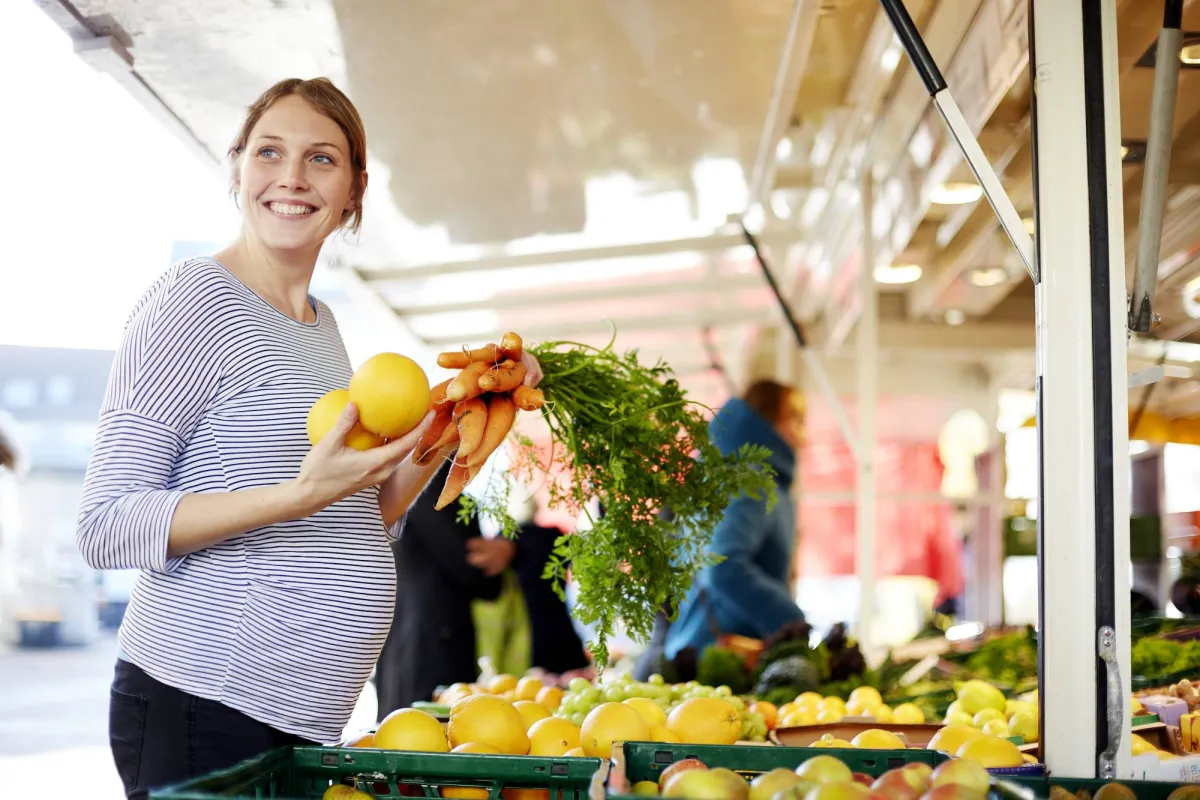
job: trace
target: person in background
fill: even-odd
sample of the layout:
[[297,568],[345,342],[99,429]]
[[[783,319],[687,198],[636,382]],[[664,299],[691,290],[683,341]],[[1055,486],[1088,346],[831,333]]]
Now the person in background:
[[516,499],[509,511],[519,523],[519,534],[515,541],[501,537],[471,540],[468,544],[468,558],[471,564],[482,569],[487,575],[496,575],[511,566],[516,575],[526,605],[531,632],[531,666],[554,675],[560,675],[589,668],[590,662],[564,600],[556,594],[552,580],[543,578],[543,571],[554,550],[556,541],[564,532],[558,527],[539,525],[535,518],[537,509],[536,498],[530,495]]
[[796,474],[797,452],[803,441],[805,405],[802,393],[774,381],[762,380],[751,385],[741,398],[730,398],[710,423],[710,437],[724,455],[731,453],[746,444],[762,445],[771,452],[768,461],[777,477],[777,503],[768,511],[766,501],[743,495],[731,501],[715,531],[708,551],[723,557],[721,562],[700,572],[666,635],[665,656],[670,660],[687,647],[700,653],[725,633],[763,639],[788,623],[805,619],[794,599],[788,577],[795,545],[795,509],[789,491]]
[[452,464],[448,459],[409,511],[401,538],[392,545],[397,575],[396,601],[392,627],[377,664],[375,682],[378,698],[378,720],[417,701],[430,701],[437,686],[474,682],[479,675],[476,651],[476,630],[472,614],[472,602],[477,599],[495,600],[501,594],[502,582],[497,574],[488,574],[468,563],[468,546],[483,539],[477,519],[465,524],[458,519],[458,503],[454,503],[439,511],[433,508]]

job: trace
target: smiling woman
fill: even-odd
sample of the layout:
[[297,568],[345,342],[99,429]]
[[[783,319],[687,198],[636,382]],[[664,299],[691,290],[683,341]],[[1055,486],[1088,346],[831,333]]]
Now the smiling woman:
[[147,290],[129,318],[112,370],[79,510],[77,540],[86,561],[96,569],[141,569],[119,636],[121,648],[110,695],[110,735],[114,758],[129,798],[146,798],[149,789],[222,768],[281,744],[336,741],[381,650],[391,622],[396,577],[389,542],[399,534],[399,521],[443,459],[418,467],[407,457],[428,426],[429,416],[412,432],[366,452],[345,445],[358,413],[350,403],[330,433],[310,448],[306,430],[307,411],[319,397],[350,382],[352,368],[330,308],[308,293],[321,246],[339,229],[358,229],[367,180],[365,134],[354,106],[331,82],[283,80],[254,102],[231,149],[232,187],[243,216],[241,233],[223,252],[175,264]]

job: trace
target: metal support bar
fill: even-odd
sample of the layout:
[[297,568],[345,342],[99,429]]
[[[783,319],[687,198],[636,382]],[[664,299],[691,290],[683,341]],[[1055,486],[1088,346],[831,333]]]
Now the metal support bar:
[[[1050,275],[1037,283],[1037,393],[1039,453],[1038,515],[1041,757],[1051,773],[1066,778],[1094,778],[1104,774],[1128,776],[1128,727],[1129,589],[1128,382],[1126,354],[1123,219],[1120,173],[1120,134],[1115,2],[1033,1],[1032,8],[1034,163],[1039,263],[1055,265]],[[1110,640],[1115,650],[1102,652],[1098,644]]]
[[1165,0],[1163,27],[1158,39],[1149,131],[1147,138],[1138,232],[1139,237],[1136,267],[1127,323],[1130,330],[1148,332],[1154,323],[1153,300],[1157,283],[1162,222],[1166,199],[1166,192],[1174,125],[1174,115],[1179,81],[1182,38],[1182,0]]
[[816,355],[808,345],[806,338],[799,322],[795,317],[789,304],[782,295],[773,273],[762,252],[757,239],[748,229],[743,220],[740,224],[744,238],[751,247],[755,257],[788,324],[792,331],[803,360],[830,406],[849,450],[857,461],[860,457],[860,444],[842,405],[841,400]]
[[950,93],[944,78],[918,31],[902,0],[880,0],[883,9],[894,27],[896,34],[944,121],[998,217],[1000,225],[1016,249],[1032,279],[1036,282],[1038,278],[1032,240],[1004,187]]
[[860,648],[869,658],[872,653],[872,624],[875,606],[877,515],[875,463],[879,360],[878,333],[878,291],[874,276],[877,254],[872,222],[873,218],[874,186],[870,170],[864,168],[861,183],[862,253],[859,286],[862,307],[856,325],[856,391],[859,450],[856,462],[856,573],[859,584],[860,600],[857,629]]

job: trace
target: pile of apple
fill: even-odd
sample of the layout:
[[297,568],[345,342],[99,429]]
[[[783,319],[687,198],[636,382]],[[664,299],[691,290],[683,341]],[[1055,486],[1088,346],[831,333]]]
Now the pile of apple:
[[693,758],[678,761],[664,769],[657,782],[643,781],[633,786],[635,794],[705,800],[987,800],[990,783],[989,773],[977,763],[962,759],[945,762],[935,770],[926,764],[914,763],[890,771],[877,778],[854,772],[842,761],[832,755],[818,755],[805,761],[793,770],[781,767],[755,777],[749,782],[736,772],[723,768],[709,768],[700,760]]

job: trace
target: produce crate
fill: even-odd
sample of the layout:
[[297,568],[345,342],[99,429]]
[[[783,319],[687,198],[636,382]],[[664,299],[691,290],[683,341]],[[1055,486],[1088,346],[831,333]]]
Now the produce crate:
[[[1108,783],[1117,782],[1131,789],[1138,800],[1166,800],[1171,792],[1185,784],[1160,782],[1125,780],[1115,781],[1093,780],[1063,779],[1048,778],[1038,781],[1046,787],[1044,797],[1049,797],[1049,787],[1060,786],[1073,794],[1082,789],[1087,790],[1090,795],[1094,796],[1097,790]],[[1026,781],[1023,785],[1032,787],[1034,782]]]
[[488,800],[500,800],[502,789],[549,789],[548,800],[587,800],[590,794],[601,795],[604,777],[603,762],[597,758],[566,758],[442,753],[424,753],[348,748],[318,747],[292,747],[276,749],[236,766],[150,793],[151,800],[212,800],[225,797],[246,797],[258,800],[319,800],[327,789],[335,783],[356,784],[358,788],[378,798],[416,797],[437,798],[441,787],[469,787],[486,791]]
[[949,758],[934,751],[913,749],[887,751],[850,749],[698,745],[649,742],[614,743],[611,767],[608,774],[609,799],[632,796],[632,786],[642,780],[656,781],[664,768],[677,761],[695,757],[711,768],[724,767],[748,777],[782,767],[790,769],[817,755],[833,755],[855,771],[877,777],[887,771],[911,763],[925,763],[935,767]]

